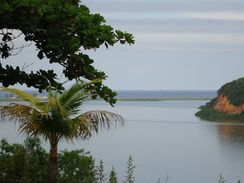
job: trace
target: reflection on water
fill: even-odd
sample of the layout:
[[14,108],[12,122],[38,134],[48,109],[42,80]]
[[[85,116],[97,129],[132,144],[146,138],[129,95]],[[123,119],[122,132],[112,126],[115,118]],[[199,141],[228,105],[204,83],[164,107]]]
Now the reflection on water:
[[244,143],[244,125],[240,124],[220,124],[222,125],[217,125],[218,133],[221,139],[232,142],[236,143],[236,142],[240,143]]
[[[127,160],[130,154],[133,156],[136,169],[135,171],[137,183],[155,183],[159,177],[162,181],[168,176],[168,183],[214,183],[218,182],[219,174],[223,174],[228,183],[235,183],[239,178],[243,183],[244,179],[244,125],[240,124],[226,123],[215,123],[202,121],[194,116],[200,106],[208,101],[161,101],[159,102],[120,102],[114,109],[102,102],[94,102],[86,104],[83,108],[83,111],[101,109],[119,113],[126,119],[126,126],[123,128],[117,128],[93,137],[88,141],[80,141],[72,143],[62,142],[59,147],[61,149],[75,149],[84,148],[90,151],[96,159],[103,159],[108,171],[113,165],[119,173],[120,180],[123,178]],[[17,135],[17,129],[13,123],[5,123],[0,125],[0,138],[6,137],[13,142],[21,142],[25,138]],[[44,147],[48,148],[48,145],[44,143]]]

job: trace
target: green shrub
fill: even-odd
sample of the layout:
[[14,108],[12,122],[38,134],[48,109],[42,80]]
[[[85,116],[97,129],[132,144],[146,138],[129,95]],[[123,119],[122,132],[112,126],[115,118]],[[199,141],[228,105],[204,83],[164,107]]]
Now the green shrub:
[[[49,154],[41,147],[39,138],[27,138],[23,144],[10,144],[4,139],[0,141],[0,182],[8,182],[31,183],[43,183],[47,182],[47,173]],[[95,166],[95,160],[89,153],[82,150],[76,150],[70,151],[64,150],[66,151],[61,151],[58,155],[58,183],[103,183],[107,182],[112,183],[118,183],[117,174],[114,167],[110,173],[110,177],[108,178],[106,173],[104,173],[103,161],[99,162],[98,166]],[[133,164],[133,162],[131,155],[128,160],[126,174],[124,182],[129,183],[134,183],[134,177],[133,172],[135,167]]]
[[[27,138],[24,145],[18,144],[9,144],[5,139],[1,140],[0,145],[0,181],[8,181],[28,183],[42,183],[47,181],[47,171],[49,154],[40,146],[40,140],[36,138]],[[82,150],[77,150],[75,151],[64,151],[60,152],[58,156],[59,168],[59,175],[58,179],[60,183],[96,183],[96,175],[95,162],[93,158],[87,153]]]
[[0,180],[5,180],[18,181],[28,183],[42,183],[44,182],[43,178],[46,177],[46,172],[47,158],[48,156],[44,149],[40,145],[39,139],[32,139],[28,138],[23,145],[19,144],[9,144],[5,139],[1,140],[0,145]]
[[73,151],[62,151],[59,155],[58,159],[59,171],[59,183],[92,183],[96,182],[96,175],[95,162],[93,158],[91,157],[89,153],[84,152],[84,150],[75,150]]

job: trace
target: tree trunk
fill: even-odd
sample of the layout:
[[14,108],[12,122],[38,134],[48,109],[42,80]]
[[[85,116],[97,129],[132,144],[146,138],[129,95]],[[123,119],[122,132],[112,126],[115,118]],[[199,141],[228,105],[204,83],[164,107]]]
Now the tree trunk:
[[57,183],[58,168],[57,159],[57,145],[52,145],[51,143],[50,156],[49,160],[48,175],[48,181],[46,182],[51,183]]

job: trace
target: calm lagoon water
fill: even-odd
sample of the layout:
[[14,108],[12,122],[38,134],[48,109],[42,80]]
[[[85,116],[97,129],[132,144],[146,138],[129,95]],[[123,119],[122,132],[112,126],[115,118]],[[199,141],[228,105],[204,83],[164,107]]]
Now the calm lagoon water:
[[[86,103],[83,107],[83,111],[98,109],[107,110],[121,114],[126,120],[126,126],[116,128],[109,131],[104,131],[99,135],[92,137],[89,141],[61,142],[59,149],[75,149],[84,148],[89,151],[98,160],[103,159],[105,166],[108,171],[113,165],[118,171],[120,179],[123,178],[127,160],[130,154],[133,156],[136,168],[135,173],[137,183],[155,183],[159,177],[163,183],[167,176],[169,183],[217,183],[221,173],[228,183],[236,183],[239,178],[244,183],[244,125],[235,123],[217,123],[202,121],[194,116],[200,106],[206,103],[207,101],[190,100],[186,101],[178,100],[174,101],[142,102],[119,102],[113,109],[109,105],[99,101]],[[18,134],[16,125],[6,122],[1,124],[0,129],[0,138],[6,137],[10,142],[22,142],[24,137]],[[44,147],[48,148],[48,145],[44,143]]]

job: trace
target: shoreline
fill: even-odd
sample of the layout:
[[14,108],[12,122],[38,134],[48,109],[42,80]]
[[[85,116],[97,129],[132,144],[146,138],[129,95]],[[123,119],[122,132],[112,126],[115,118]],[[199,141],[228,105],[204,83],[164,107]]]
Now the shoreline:
[[[126,101],[130,102],[137,101],[141,102],[146,101],[144,102],[148,101],[152,101],[150,102],[156,101],[154,102],[159,101],[174,101],[181,100],[179,101],[186,100],[210,100],[213,98],[197,98],[191,97],[193,98],[189,97],[185,98],[184,97],[180,98],[181,97],[177,98],[117,98],[117,101]],[[25,100],[17,99],[12,99],[2,98],[1,97],[0,102],[10,102],[19,101],[23,101]],[[101,99],[96,99],[93,101],[104,101]],[[43,101],[45,101],[45,99],[40,99]],[[92,100],[87,100],[90,101]]]
[[213,98],[119,98],[121,99],[117,99],[117,101],[170,101],[185,100],[210,100]]

